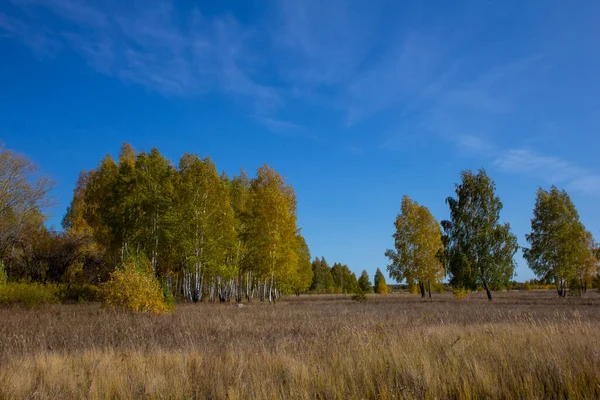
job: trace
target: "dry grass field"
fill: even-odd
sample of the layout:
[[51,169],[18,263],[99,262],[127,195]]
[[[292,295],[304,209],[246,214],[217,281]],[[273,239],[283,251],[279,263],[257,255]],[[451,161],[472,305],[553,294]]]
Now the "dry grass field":
[[467,398],[600,398],[600,295],[592,291],[580,298],[558,298],[554,292],[499,293],[491,305],[480,292],[457,301],[449,294],[437,295],[431,301],[407,294],[371,295],[366,303],[357,303],[342,295],[287,297],[275,305],[253,303],[240,309],[230,304],[179,305],[174,313],[166,316],[137,315],[105,309],[96,304],[56,305],[33,309],[11,307],[0,309],[0,399],[79,398],[102,399],[122,398],[269,399],[307,398],[332,399],[408,398],[427,399]]

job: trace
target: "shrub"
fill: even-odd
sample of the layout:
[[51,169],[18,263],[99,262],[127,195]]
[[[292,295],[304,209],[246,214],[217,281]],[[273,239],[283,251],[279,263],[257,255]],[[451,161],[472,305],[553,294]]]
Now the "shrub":
[[532,289],[531,284],[529,282],[525,282],[524,286],[524,290],[527,291],[533,290]]
[[63,302],[91,302],[100,300],[100,289],[98,286],[86,284],[81,285],[71,285],[65,288],[60,291],[60,300]]
[[453,288],[453,290],[452,291],[456,299],[462,299],[466,298],[469,293],[468,291],[462,288]]
[[352,300],[359,302],[363,302],[367,300],[367,294],[366,292],[362,290],[359,290],[352,296]]
[[13,282],[0,285],[0,305],[4,305],[17,304],[29,307],[37,306],[42,304],[59,303],[58,286],[50,284],[46,285],[36,283],[18,283]]
[[151,313],[166,313],[169,309],[165,301],[163,290],[159,281],[154,275],[152,268],[147,260],[140,260],[133,258],[129,258],[116,270],[110,275],[110,280],[101,286],[101,297],[103,301],[107,306],[112,307],[124,308],[134,312]]

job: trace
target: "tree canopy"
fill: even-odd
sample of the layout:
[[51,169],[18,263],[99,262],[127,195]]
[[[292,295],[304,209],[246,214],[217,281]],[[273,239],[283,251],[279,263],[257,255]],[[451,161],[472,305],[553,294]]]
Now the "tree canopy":
[[486,291],[489,300],[493,300],[491,290],[505,287],[510,281],[514,275],[515,264],[513,258],[518,248],[516,236],[511,232],[509,223],[499,224],[500,215],[503,205],[499,198],[495,193],[495,184],[483,168],[476,173],[464,170],[461,174],[461,183],[456,184],[456,197],[450,197],[446,200],[450,210],[450,220],[442,222],[448,241],[446,256],[453,286],[474,290],[481,284]]
[[569,286],[580,286],[585,290],[598,268],[595,253],[595,244],[592,236],[585,228],[579,219],[579,215],[569,195],[564,191],[553,186],[547,191],[539,187],[537,194],[533,217],[531,221],[531,231],[526,237],[530,247],[523,250],[524,256],[532,270],[538,278],[548,281],[554,281],[559,295],[564,297]]

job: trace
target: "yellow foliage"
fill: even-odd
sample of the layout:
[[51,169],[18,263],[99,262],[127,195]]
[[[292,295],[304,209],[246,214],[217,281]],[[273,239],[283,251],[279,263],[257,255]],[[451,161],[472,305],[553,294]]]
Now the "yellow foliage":
[[105,304],[110,307],[115,307],[124,308],[134,312],[151,313],[159,314],[168,312],[169,308],[166,303],[164,298],[163,291],[158,280],[149,268],[137,268],[135,261],[125,262],[124,267],[113,272],[109,281],[102,285],[101,290],[101,296]]
[[454,288],[452,291],[456,299],[462,299],[466,298],[469,293],[467,290],[460,288]]
[[532,290],[531,284],[528,282],[527,281],[524,285],[524,289],[525,291],[529,291]]
[[420,293],[419,286],[413,282],[411,280],[408,284],[408,289],[409,293],[414,294],[418,294]]
[[46,285],[36,283],[8,283],[0,285],[0,305],[20,304],[29,307],[36,306],[42,304],[55,303],[59,303],[58,286],[50,284]]
[[382,294],[387,294],[389,293],[389,289],[385,282],[386,281],[381,280],[375,289],[375,293]]

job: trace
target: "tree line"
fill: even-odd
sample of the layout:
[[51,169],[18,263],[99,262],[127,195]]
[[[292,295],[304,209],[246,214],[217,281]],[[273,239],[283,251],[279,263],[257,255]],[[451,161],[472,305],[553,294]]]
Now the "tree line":
[[[388,267],[389,275],[399,281],[405,280],[409,285],[417,284],[424,298],[427,290],[431,298],[431,284],[438,284],[448,275],[451,286],[467,290],[475,290],[480,286],[486,291],[489,301],[493,298],[492,291],[508,287],[515,274],[514,256],[519,249],[516,236],[512,232],[509,223],[500,223],[500,212],[504,206],[495,192],[495,184],[483,168],[476,173],[468,171],[461,172],[461,182],[455,185],[455,196],[446,199],[451,219],[438,222],[426,207],[418,204],[407,196],[402,199],[401,212],[395,220],[394,249],[387,250],[385,254],[390,261]],[[548,190],[538,189],[531,224],[531,232],[525,236],[530,247],[522,247],[523,255],[529,266],[542,282],[553,282],[559,296],[566,296],[568,287],[573,293],[584,293],[598,275],[600,250],[592,235],[581,222],[575,206],[566,192],[553,186]]]
[[[365,270],[358,278],[346,265],[335,263],[331,268],[324,258],[311,259],[310,251],[297,225],[295,191],[275,170],[264,164],[251,179],[243,170],[234,178],[218,172],[213,160],[185,153],[176,166],[156,149],[136,152],[129,144],[124,144],[116,161],[107,154],[93,170],[81,172],[60,232],[46,228],[44,209],[51,205],[50,192],[53,183],[40,173],[36,165],[22,155],[0,147],[0,281],[60,282],[66,285],[107,282],[114,271],[124,265],[140,265],[159,279],[164,291],[191,301],[274,300],[286,293],[385,293],[388,289],[381,271],[377,270],[373,284]],[[509,224],[499,221],[503,204],[495,192],[495,184],[483,169],[477,172],[463,171],[454,196],[446,198],[450,219],[438,222],[426,207],[404,195],[400,212],[395,221],[394,248],[386,251],[389,275],[398,281],[405,281],[426,296],[447,277],[453,287],[468,290],[483,288],[491,301],[493,291],[507,287],[514,276],[514,256],[520,248]],[[568,291],[584,293],[598,273],[598,247],[592,235],[581,222],[575,207],[566,191],[553,187],[538,190],[526,246],[522,249],[524,257],[540,282],[554,284],[559,295],[564,297]]]

